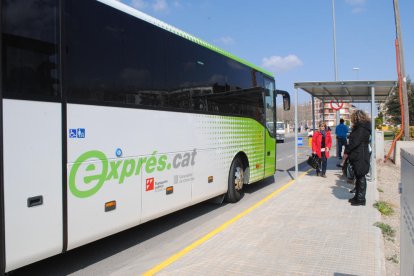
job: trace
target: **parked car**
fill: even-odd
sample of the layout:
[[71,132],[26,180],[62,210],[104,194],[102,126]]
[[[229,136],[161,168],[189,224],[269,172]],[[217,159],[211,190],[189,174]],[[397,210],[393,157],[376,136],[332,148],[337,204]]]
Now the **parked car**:
[[[283,122],[276,122],[276,140],[279,142],[283,143],[285,139],[285,127]],[[274,129],[274,122],[270,122],[266,123],[267,129],[268,127],[269,132],[273,133]]]
[[285,137],[285,127],[283,122],[277,122],[276,125],[276,140],[281,142],[284,143]]

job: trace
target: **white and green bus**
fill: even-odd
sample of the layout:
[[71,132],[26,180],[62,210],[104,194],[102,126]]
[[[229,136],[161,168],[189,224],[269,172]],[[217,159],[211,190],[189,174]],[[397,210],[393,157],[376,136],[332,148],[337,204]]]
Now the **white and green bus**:
[[287,92],[276,90],[272,74],[188,34],[114,0],[1,0],[1,7],[0,166],[0,272],[7,272],[53,255],[61,253],[202,201],[224,195],[228,202],[236,202],[240,199],[243,185],[250,184],[274,174],[276,165],[275,129],[270,130],[265,127],[267,122],[276,122],[276,93],[281,92],[287,109],[290,101]]

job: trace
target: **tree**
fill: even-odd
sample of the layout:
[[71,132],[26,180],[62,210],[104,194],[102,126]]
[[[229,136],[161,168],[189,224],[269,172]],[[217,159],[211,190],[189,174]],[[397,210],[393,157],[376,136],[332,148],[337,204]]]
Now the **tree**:
[[[385,104],[386,110],[386,114],[389,119],[388,119],[391,123],[396,124],[401,124],[401,111],[398,92],[398,86],[393,89]],[[408,98],[409,104],[408,102],[410,121],[410,125],[414,125],[414,87],[412,84],[410,79],[407,79],[407,88]]]

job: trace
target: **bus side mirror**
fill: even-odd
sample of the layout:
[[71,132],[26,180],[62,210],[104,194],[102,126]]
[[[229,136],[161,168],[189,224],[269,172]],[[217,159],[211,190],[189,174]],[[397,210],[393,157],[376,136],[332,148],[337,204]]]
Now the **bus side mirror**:
[[288,92],[287,91],[279,90],[275,90],[276,93],[274,94],[278,95],[282,95],[283,97],[283,109],[286,111],[290,110],[290,96]]
[[288,93],[287,95],[283,95],[283,109],[286,111],[290,110],[290,97]]

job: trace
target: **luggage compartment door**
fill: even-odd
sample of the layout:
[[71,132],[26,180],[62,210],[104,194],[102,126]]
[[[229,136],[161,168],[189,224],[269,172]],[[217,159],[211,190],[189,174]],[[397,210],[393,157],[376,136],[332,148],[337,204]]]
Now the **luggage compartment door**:
[[4,99],[3,104],[4,177],[5,245],[6,272],[22,266],[62,252],[62,168],[61,103],[54,103]]

